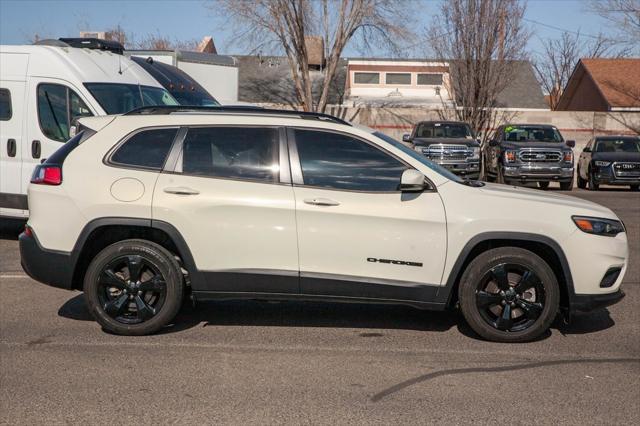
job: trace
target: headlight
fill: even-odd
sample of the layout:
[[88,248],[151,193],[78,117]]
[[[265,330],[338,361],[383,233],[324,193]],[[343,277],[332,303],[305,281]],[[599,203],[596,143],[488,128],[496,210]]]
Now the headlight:
[[563,157],[563,161],[566,162],[570,163],[573,162],[573,152],[571,151],[565,151]]
[[426,147],[420,146],[416,146],[415,145],[414,150],[422,154],[424,154],[426,153],[428,149]]
[[595,165],[599,167],[606,167],[610,165],[612,163],[608,161],[594,161]]
[[512,150],[508,150],[504,152],[504,157],[505,161],[509,163],[517,161],[516,160],[516,151]]
[[480,155],[480,148],[478,147],[474,147],[473,149],[473,153],[471,158],[474,159],[479,159]]
[[572,218],[577,227],[584,232],[597,235],[610,236],[614,236],[621,232],[625,232],[625,229],[623,225],[620,221],[608,219],[577,216],[572,216]]

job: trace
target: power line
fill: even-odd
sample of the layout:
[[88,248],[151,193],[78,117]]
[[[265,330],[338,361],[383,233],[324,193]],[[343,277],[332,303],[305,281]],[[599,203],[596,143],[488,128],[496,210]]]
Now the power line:
[[547,24],[534,20],[526,18],[521,18],[525,21],[528,22],[545,27],[559,31],[570,33],[574,34],[578,36],[582,36],[591,38],[599,40],[604,38],[603,37],[597,36],[590,34],[582,33],[578,31],[573,31]]

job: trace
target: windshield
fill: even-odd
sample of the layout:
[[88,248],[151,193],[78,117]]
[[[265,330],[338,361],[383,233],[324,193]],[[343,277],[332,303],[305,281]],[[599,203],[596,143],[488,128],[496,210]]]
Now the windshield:
[[563,140],[559,132],[555,127],[525,126],[507,126],[504,130],[504,140],[516,142],[562,142]]
[[595,152],[627,152],[636,153],[640,152],[640,139],[608,139],[604,140],[598,140],[596,143]]
[[432,170],[448,179],[459,183],[463,183],[463,179],[444,168],[430,161],[424,156],[391,137],[383,133],[377,131],[372,134],[384,141],[401,150]]
[[163,88],[130,84],[108,83],[84,83],[87,88],[107,114],[120,114],[125,113],[137,108],[146,106],[178,105],[178,102]]
[[418,138],[461,138],[472,139],[473,137],[469,128],[466,124],[448,123],[425,123],[419,125],[415,137]]

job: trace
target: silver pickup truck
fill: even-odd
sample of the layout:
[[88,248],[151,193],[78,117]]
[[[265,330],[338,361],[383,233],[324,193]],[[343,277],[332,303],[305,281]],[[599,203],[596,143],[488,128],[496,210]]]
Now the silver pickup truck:
[[468,124],[462,122],[448,121],[425,121],[415,124],[412,133],[403,135],[403,142],[411,144],[412,148],[426,157],[430,160],[467,179],[478,179],[480,172],[480,144],[475,138],[473,132]]

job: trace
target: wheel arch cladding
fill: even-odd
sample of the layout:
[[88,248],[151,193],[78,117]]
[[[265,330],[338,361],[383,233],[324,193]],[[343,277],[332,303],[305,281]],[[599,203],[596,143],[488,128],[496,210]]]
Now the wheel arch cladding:
[[541,257],[553,270],[560,288],[560,305],[565,308],[569,308],[574,293],[571,272],[565,255],[559,244],[549,237],[537,234],[510,232],[490,232],[477,235],[468,241],[458,256],[450,273],[443,291],[443,298],[449,307],[453,307],[457,303],[459,282],[465,270],[471,261],[481,253],[491,249],[503,247],[519,247],[530,251]]
[[191,274],[196,272],[194,261],[190,251],[181,234],[172,226],[164,222],[148,219],[111,217],[96,219],[88,223],[81,232],[72,252],[75,264],[72,281],[72,288],[82,290],[84,278],[88,265],[99,252],[110,244],[127,239],[142,239],[154,242],[180,257],[183,267]]

